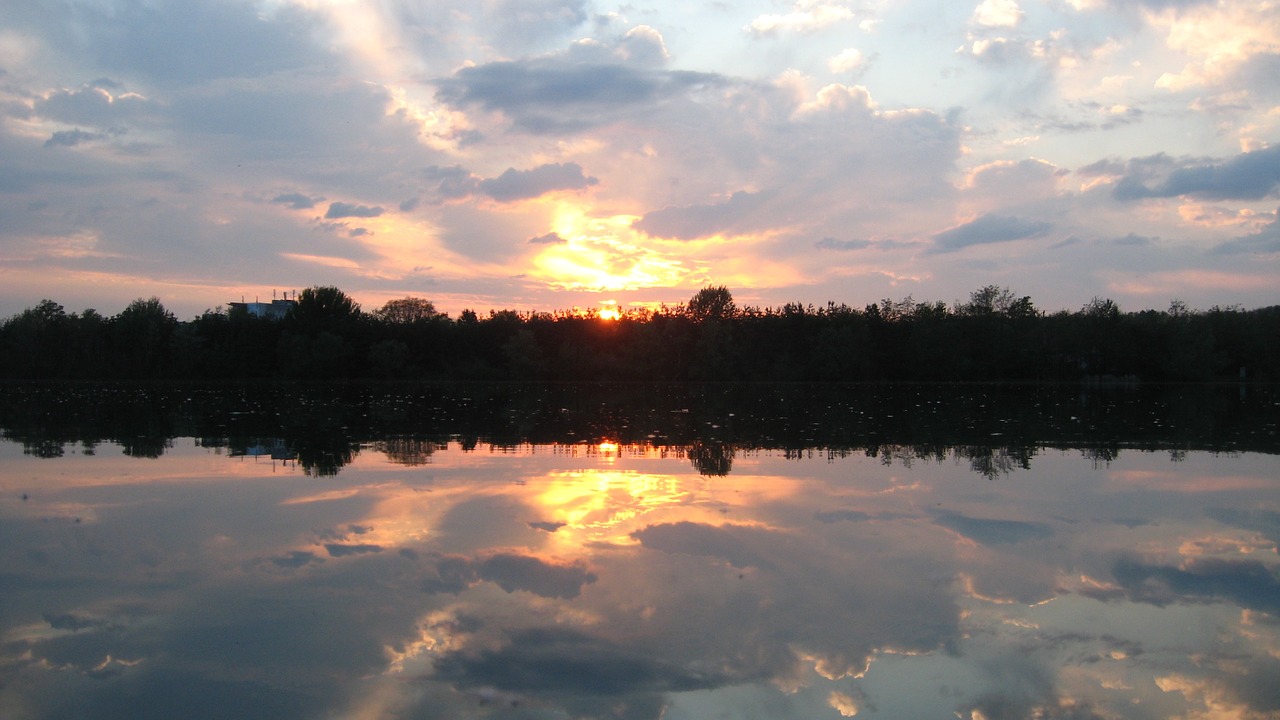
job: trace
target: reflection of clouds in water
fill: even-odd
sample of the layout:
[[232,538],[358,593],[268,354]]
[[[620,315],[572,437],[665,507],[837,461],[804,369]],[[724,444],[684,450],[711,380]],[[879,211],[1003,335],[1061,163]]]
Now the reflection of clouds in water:
[[[6,717],[105,717],[142,697],[161,714],[211,718],[210,702],[241,717],[603,717],[691,719],[721,714],[782,718],[858,716],[929,717],[1161,718],[1221,713],[1263,717],[1280,709],[1270,682],[1280,671],[1280,587],[1268,540],[1276,535],[1275,515],[1247,481],[1206,499],[1203,483],[1176,483],[1136,495],[1078,457],[1040,457],[1038,471],[995,482],[945,463],[886,468],[877,458],[774,459],[762,452],[735,458],[736,475],[701,477],[686,457],[461,454],[442,447],[433,451],[429,488],[414,467],[362,455],[336,479],[262,473],[227,486],[216,478],[44,488],[41,501],[75,503],[96,519],[78,526],[9,513],[0,528],[1,576],[0,709]],[[1206,477],[1205,459],[1195,454],[1171,469],[1165,458],[1132,458],[1124,469]],[[155,460],[181,475],[182,448]]]

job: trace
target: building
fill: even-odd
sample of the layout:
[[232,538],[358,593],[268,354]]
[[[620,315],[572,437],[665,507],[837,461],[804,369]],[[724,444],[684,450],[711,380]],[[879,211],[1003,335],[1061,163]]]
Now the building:
[[272,320],[282,320],[296,304],[296,297],[290,300],[286,290],[284,299],[273,299],[269,302],[261,302],[256,300],[252,302],[228,302],[229,308],[233,311],[242,308],[252,316]]

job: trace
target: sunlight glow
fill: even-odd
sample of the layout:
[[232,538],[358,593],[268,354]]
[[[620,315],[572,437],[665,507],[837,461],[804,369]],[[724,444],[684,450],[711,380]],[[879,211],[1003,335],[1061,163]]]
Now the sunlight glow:
[[679,286],[694,271],[682,262],[641,243],[641,236],[630,227],[637,217],[630,215],[618,215],[601,218],[588,216],[584,208],[565,204],[558,207],[553,224],[554,231],[565,241],[544,248],[533,258],[531,275],[560,289],[608,291],[612,292],[642,288]]

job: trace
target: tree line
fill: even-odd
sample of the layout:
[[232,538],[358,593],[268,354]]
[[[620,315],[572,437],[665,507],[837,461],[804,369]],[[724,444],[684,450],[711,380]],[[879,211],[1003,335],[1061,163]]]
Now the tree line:
[[423,298],[398,298],[369,313],[339,288],[327,286],[304,289],[282,319],[259,318],[242,305],[211,310],[182,322],[156,298],[136,300],[110,318],[92,310],[70,314],[54,300],[45,300],[0,323],[0,378],[15,379],[341,380],[346,379],[579,381],[1055,381],[1089,379],[1138,379],[1146,381],[1280,380],[1280,305],[1248,310],[1235,307],[1194,310],[1175,300],[1167,310],[1123,311],[1110,299],[1095,298],[1076,311],[1041,312],[1028,297],[994,285],[971,292],[969,300],[954,303],[883,300],[858,309],[844,304],[738,307],[727,287],[703,287],[684,304],[626,311],[613,320],[592,311],[463,311],[454,319]]

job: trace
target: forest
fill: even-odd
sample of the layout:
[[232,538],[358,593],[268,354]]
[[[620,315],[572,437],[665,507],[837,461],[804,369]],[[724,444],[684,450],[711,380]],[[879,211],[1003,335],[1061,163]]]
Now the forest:
[[1176,382],[1226,380],[1280,381],[1280,307],[1192,309],[1174,300],[1167,310],[1124,311],[1110,299],[1094,298],[1076,311],[1041,312],[1030,298],[992,284],[971,293],[968,300],[952,303],[883,300],[858,309],[844,304],[738,307],[728,287],[712,286],[697,291],[688,302],[654,309],[627,310],[608,318],[595,311],[463,311],[455,318],[438,311],[430,300],[406,296],[368,312],[336,286],[315,286],[302,291],[282,319],[259,317],[243,306],[211,309],[190,320],[181,321],[156,298],[136,300],[112,317],[90,309],[76,314],[47,298],[0,323],[0,378],[87,380],[146,379],[193,380],[646,381],[782,381],[793,382],[1020,381]]

